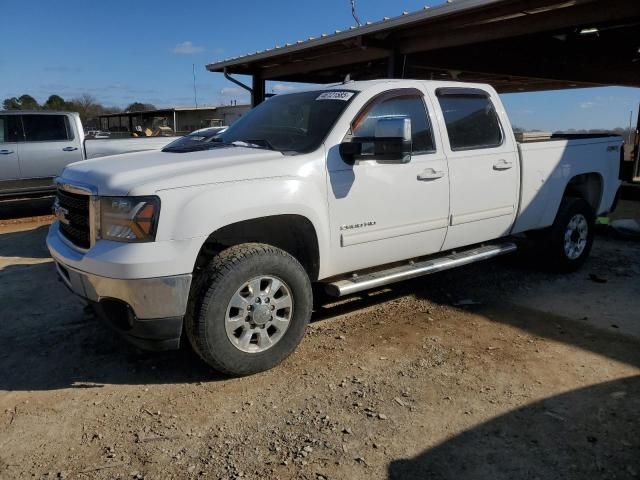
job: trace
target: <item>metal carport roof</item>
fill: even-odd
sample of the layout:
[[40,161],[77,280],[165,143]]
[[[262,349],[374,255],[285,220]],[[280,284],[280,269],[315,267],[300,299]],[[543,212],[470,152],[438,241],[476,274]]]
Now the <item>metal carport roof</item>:
[[212,63],[207,66],[208,71],[252,75],[254,104],[264,99],[264,80],[320,83],[339,82],[349,73],[352,79],[398,78],[448,79],[490,83],[501,92],[528,91],[606,85],[640,86],[640,0],[455,0],[450,3],[314,38]]

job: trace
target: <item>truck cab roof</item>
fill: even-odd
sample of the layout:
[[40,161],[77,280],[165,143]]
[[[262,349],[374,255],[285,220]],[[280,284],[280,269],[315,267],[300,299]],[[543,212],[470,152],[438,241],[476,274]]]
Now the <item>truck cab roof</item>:
[[401,88],[406,85],[413,84],[417,82],[428,85],[433,88],[451,87],[468,88],[478,88],[491,91],[494,89],[488,84],[448,81],[408,79],[375,79],[377,80],[349,81],[338,84],[324,85],[320,85],[309,90],[342,90],[346,89],[350,90],[363,91],[383,85]]
[[32,115],[34,114],[39,115],[70,115],[79,116],[78,112],[63,111],[51,110],[0,110],[0,115],[23,115],[27,114]]

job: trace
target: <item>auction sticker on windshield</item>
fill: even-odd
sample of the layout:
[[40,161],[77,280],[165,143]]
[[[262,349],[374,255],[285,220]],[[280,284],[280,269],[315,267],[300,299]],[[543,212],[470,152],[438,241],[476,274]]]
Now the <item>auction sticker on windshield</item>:
[[317,97],[316,100],[337,100],[348,101],[354,94],[354,92],[346,91],[330,91],[328,92],[324,92]]

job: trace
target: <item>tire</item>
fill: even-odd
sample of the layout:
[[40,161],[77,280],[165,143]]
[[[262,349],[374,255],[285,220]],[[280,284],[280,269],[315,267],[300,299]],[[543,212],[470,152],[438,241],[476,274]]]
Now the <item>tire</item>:
[[305,270],[295,258],[282,250],[265,244],[249,243],[231,247],[221,252],[197,275],[192,292],[189,311],[185,320],[185,327],[188,339],[195,352],[211,367],[225,374],[236,376],[248,375],[273,368],[281,362],[296,349],[304,334],[311,315],[313,300],[311,283]]
[[583,199],[577,198],[565,197],[562,201],[553,224],[550,228],[533,236],[537,242],[537,246],[544,258],[546,264],[552,270],[560,272],[573,272],[580,268],[588,256],[594,240],[595,214],[589,203]]

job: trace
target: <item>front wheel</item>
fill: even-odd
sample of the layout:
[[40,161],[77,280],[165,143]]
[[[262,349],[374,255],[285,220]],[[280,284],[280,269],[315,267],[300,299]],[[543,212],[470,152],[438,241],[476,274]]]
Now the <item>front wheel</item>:
[[538,238],[539,242],[538,247],[545,257],[550,268],[557,271],[568,272],[574,271],[581,267],[588,256],[592,246],[594,235],[595,214],[590,204],[582,198],[564,198],[561,204],[553,225]]
[[205,362],[217,370],[230,375],[248,375],[274,367],[293,352],[302,339],[312,311],[312,293],[310,281],[304,269],[296,259],[280,249],[265,244],[241,244],[224,250],[211,260],[196,279],[191,300],[193,307],[186,319],[186,333],[193,348]]

